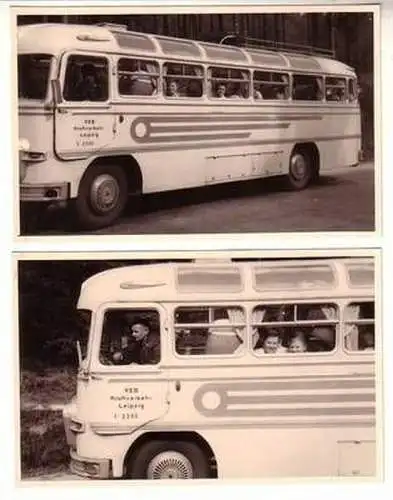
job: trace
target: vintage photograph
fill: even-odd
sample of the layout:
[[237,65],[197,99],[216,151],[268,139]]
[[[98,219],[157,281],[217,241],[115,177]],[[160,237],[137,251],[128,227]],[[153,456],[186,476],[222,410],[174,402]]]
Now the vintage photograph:
[[279,13],[266,7],[232,10],[198,8],[189,14],[130,9],[114,14],[103,6],[99,13],[59,7],[38,13],[27,7],[15,11],[15,76],[17,83],[19,174],[19,232],[20,236],[79,235],[101,235],[192,234],[355,231],[375,231],[377,192],[375,179],[378,168],[375,99],[378,88],[376,32],[379,12],[377,5],[338,8],[330,5],[313,11],[288,6]]
[[20,443],[19,474],[23,484],[29,481],[211,479],[269,480],[323,478],[375,479],[379,476],[381,404],[378,397],[380,337],[379,253],[350,250],[342,253],[301,252],[242,255],[148,258],[136,260],[128,254],[101,256],[74,254],[16,257],[19,329]]

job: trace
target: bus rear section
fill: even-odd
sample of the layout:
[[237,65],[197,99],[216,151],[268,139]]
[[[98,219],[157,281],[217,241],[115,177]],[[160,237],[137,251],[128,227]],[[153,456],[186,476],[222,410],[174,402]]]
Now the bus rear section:
[[87,347],[81,357],[76,400],[64,411],[71,456],[71,471],[84,477],[146,479],[327,477],[350,476],[373,477],[377,475],[376,424],[374,266],[373,259],[249,262],[223,264],[164,264],[114,269],[91,278],[83,285],[78,303],[78,309],[92,312]]

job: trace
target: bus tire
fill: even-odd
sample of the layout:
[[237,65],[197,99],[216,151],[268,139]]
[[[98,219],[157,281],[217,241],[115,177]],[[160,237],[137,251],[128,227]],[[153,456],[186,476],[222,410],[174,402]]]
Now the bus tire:
[[313,181],[315,177],[314,168],[312,163],[310,154],[306,150],[302,149],[296,149],[292,152],[289,163],[288,182],[290,188],[294,190],[300,190],[304,189]]
[[148,442],[141,447],[135,457],[127,468],[127,477],[131,479],[187,479],[208,478],[210,473],[209,464],[207,458],[198,445],[192,442],[184,441],[170,441],[158,440]]
[[122,168],[115,165],[102,164],[93,166],[87,170],[82,178],[79,188],[77,199],[75,201],[75,209],[78,226],[85,229],[98,229],[109,225],[119,218],[127,203],[128,193],[127,178]]

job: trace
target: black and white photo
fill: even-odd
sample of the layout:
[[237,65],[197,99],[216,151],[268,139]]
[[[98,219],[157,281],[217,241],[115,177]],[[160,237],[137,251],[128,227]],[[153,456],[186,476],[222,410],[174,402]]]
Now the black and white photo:
[[61,259],[47,256],[45,260],[23,257],[17,261],[18,279],[20,377],[20,471],[22,480],[156,480],[221,479],[260,480],[346,478],[377,479],[381,445],[378,430],[379,401],[376,372],[380,361],[379,290],[379,255],[375,252],[350,251],[344,254],[314,252],[243,256],[232,255],[138,260],[73,256]]
[[20,235],[44,236],[78,234],[97,235],[192,234],[355,231],[375,231],[378,227],[376,176],[378,139],[374,124],[376,95],[378,84],[376,35],[379,8],[365,5],[345,8],[321,7],[319,11],[290,7],[279,12],[267,8],[206,11],[196,9],[185,14],[152,11],[150,15],[134,9],[102,9],[102,13],[56,8],[34,15],[26,8],[15,16],[18,102]]

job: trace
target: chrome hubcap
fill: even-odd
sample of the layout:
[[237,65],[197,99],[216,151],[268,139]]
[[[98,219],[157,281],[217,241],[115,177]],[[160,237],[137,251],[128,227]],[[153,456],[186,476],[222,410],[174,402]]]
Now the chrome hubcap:
[[92,207],[96,212],[104,213],[110,211],[117,205],[120,195],[120,188],[116,179],[109,174],[105,174],[97,177],[92,184],[90,192],[90,199]]
[[291,159],[291,166],[290,164],[291,172],[292,176],[297,180],[302,180],[307,174],[307,164],[305,159],[303,155],[299,154],[295,154]]
[[149,464],[147,470],[147,479],[191,479],[193,476],[193,470],[191,462],[182,454],[175,451],[165,451],[153,458]]

